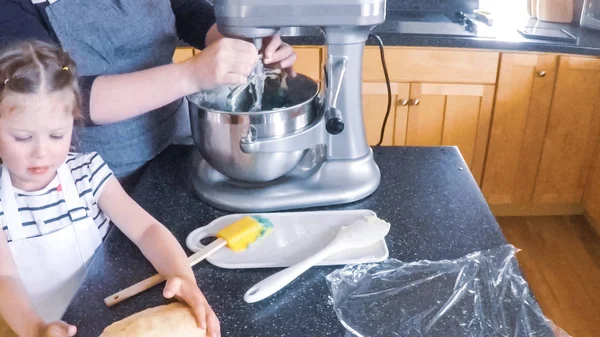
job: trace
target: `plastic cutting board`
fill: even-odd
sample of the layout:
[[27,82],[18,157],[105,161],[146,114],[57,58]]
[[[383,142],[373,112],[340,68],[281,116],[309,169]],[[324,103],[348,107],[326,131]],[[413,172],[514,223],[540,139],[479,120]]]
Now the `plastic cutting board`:
[[[221,268],[234,269],[287,267],[300,261],[325,247],[335,236],[341,226],[349,225],[358,217],[376,215],[372,210],[344,210],[337,211],[291,212],[254,214],[265,217],[272,221],[274,227],[270,233],[253,243],[245,252],[235,252],[226,248],[221,249],[206,259],[210,263]],[[338,265],[379,262],[387,259],[389,254],[385,239],[371,246],[363,248],[349,250],[333,255],[317,265]],[[215,236],[218,231],[241,218],[249,214],[231,214],[216,219],[207,225],[199,228],[190,233],[186,240],[186,245],[191,251],[195,252],[205,247],[199,242],[205,238]]]

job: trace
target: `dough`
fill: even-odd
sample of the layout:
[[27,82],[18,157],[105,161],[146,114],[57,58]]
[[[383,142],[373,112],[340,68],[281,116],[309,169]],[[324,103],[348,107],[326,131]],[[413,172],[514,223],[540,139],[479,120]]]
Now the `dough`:
[[100,337],[206,337],[206,331],[197,327],[197,323],[189,307],[184,304],[176,302],[170,304],[147,309],[132,315],[120,321],[113,323],[104,330]]

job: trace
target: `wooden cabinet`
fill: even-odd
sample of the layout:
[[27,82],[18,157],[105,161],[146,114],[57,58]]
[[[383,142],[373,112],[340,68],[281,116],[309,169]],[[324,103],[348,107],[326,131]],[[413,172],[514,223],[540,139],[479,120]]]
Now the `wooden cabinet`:
[[406,145],[425,146],[451,145],[457,146],[475,179],[479,184],[482,175],[492,111],[495,85],[467,84],[443,84],[421,83],[411,85],[406,138]]
[[495,205],[526,204],[531,203],[541,155],[556,75],[557,56],[550,55],[546,56],[531,54],[502,54],[494,111],[484,175],[482,183],[482,190],[488,202]]
[[[295,71],[310,77],[318,81],[321,77],[322,62],[321,57],[322,48],[318,46],[294,46],[293,48],[297,55],[297,58],[294,67]],[[185,61],[194,55],[201,53],[201,50],[185,47],[181,47],[176,49],[172,60],[176,63]]]
[[[395,49],[386,49],[386,61],[392,89],[392,102],[382,145],[393,145],[430,146],[449,145],[458,147],[478,183],[482,175],[494,96],[494,84],[498,59],[498,53],[437,50]],[[373,146],[378,143],[387,107],[387,89],[378,50],[367,48],[365,55],[363,78],[363,102],[364,120],[368,143]]]
[[[381,131],[387,109],[388,101],[388,93],[386,83],[362,83],[363,97],[362,96],[363,109],[363,119],[365,126],[368,144],[372,146],[377,144],[380,139]],[[408,101],[410,93],[410,84],[406,83],[391,83],[391,90],[392,94],[390,112],[386,125],[384,134],[384,138],[381,145],[387,146],[394,145],[405,145],[408,111]]]
[[[476,180],[480,181],[484,162],[494,94],[494,85],[413,83],[392,83],[392,102],[382,145],[438,146],[443,145],[457,146],[471,170]],[[369,145],[375,145],[379,140],[382,126],[387,108],[387,89],[384,83],[363,83],[363,101],[364,121]]]
[[554,98],[552,102],[540,165],[533,197],[535,203],[550,204],[581,204],[583,194],[594,156],[600,129],[600,105],[598,101],[600,90],[600,60],[592,58],[572,57],[561,57],[555,88]]
[[313,46],[294,46],[293,48],[297,56],[296,62],[294,64],[294,70],[298,73],[303,74],[317,81],[321,80],[322,66],[322,48]]
[[[491,116],[494,93],[494,85],[414,83],[391,83],[392,99],[389,117],[387,121],[382,145],[438,146],[443,145],[454,145],[458,147],[476,179],[479,183],[482,173]],[[387,86],[383,83],[363,83],[363,118],[369,145],[374,145],[378,143],[387,108]]]
[[499,77],[498,88],[482,188],[483,192],[496,215],[539,214],[565,214],[582,212],[582,199],[596,149],[600,127],[600,112],[597,99],[600,88],[600,60],[594,58],[527,54],[503,54]]
[[[499,53],[495,52],[481,51],[455,50],[436,48],[385,47],[385,58],[391,83],[412,83],[416,82],[433,83],[464,83],[495,84],[498,69]],[[374,46],[367,46],[364,51],[362,81],[372,83],[385,83],[379,48]]]
[[584,196],[583,205],[591,224],[594,226],[598,234],[600,235],[600,149],[597,149],[596,155],[595,164],[587,184],[586,189]]
[[179,47],[181,48],[176,48],[176,49],[173,56],[173,62],[175,63],[179,63],[184,61],[192,57],[193,57],[195,51],[193,48],[189,47]]

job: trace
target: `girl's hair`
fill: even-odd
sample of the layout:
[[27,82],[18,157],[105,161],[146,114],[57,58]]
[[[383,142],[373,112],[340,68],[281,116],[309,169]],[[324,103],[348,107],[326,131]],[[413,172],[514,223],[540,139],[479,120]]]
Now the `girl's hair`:
[[59,47],[42,41],[23,41],[0,52],[0,105],[9,92],[28,94],[37,94],[50,93],[66,89],[72,90],[75,97],[74,107],[72,113],[75,121],[80,122],[82,118],[81,111],[81,96],[77,80],[75,63],[65,51]]

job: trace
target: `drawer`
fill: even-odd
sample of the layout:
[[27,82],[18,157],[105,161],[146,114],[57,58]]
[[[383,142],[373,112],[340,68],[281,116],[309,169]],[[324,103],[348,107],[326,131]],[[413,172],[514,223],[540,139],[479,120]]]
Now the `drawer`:
[[[294,65],[294,70],[298,73],[303,74],[317,81],[319,81],[321,77],[321,52],[322,48],[318,46],[292,46],[297,55],[297,59]],[[196,49],[195,52],[196,54],[202,52]],[[180,57],[185,57],[185,55],[181,53]]]
[[[499,53],[468,50],[426,49],[419,49],[399,47],[385,47],[385,58],[391,82],[417,82],[440,83],[466,83],[495,84],[499,61]],[[373,46],[367,46],[364,51],[363,72],[363,82],[384,82],[385,78],[382,67],[379,47]]]
[[184,61],[190,58],[194,55],[194,49],[189,47],[178,47],[180,48],[176,48],[176,49],[173,56],[173,62],[175,63],[179,63]]
[[298,73],[300,73],[318,81],[321,77],[321,52],[322,48],[314,46],[292,46],[297,55],[297,59],[294,65],[294,70]]

